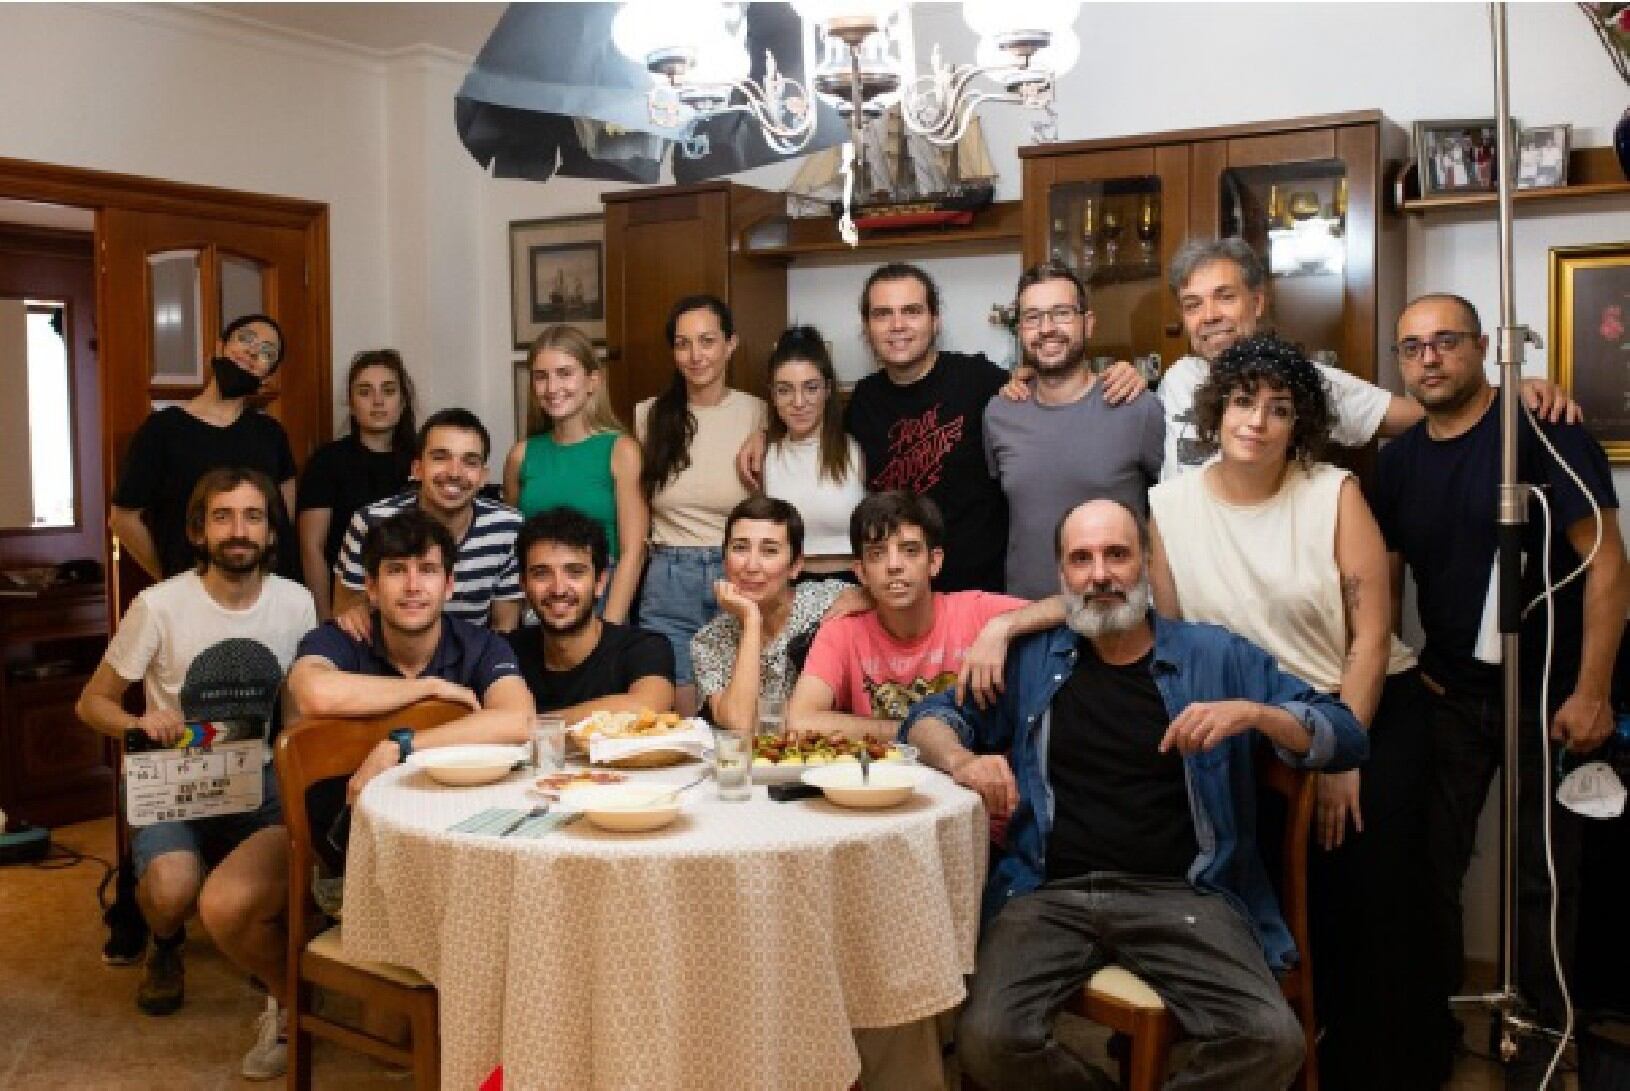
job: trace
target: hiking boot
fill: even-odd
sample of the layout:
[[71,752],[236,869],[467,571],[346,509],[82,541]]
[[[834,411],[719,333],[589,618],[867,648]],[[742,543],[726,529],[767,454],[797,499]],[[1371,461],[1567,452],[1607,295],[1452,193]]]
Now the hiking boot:
[[243,1059],[240,1071],[243,1077],[250,1080],[270,1080],[284,1076],[287,1064],[287,1011],[280,1008],[274,997],[268,996],[266,1008],[257,1019],[255,1042]]
[[149,953],[144,976],[137,993],[136,1002],[139,1009],[149,1015],[160,1016],[171,1014],[181,1007],[184,999],[184,970],[182,958],[182,938],[179,934],[168,939],[156,939]]

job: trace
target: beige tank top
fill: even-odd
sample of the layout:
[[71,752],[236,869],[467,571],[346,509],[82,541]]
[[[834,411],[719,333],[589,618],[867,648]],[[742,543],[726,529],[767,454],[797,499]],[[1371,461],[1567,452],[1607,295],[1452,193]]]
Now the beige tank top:
[[[1338,692],[1348,644],[1348,631],[1334,551],[1340,491],[1349,471],[1320,463],[1306,471],[1292,466],[1279,493],[1262,504],[1237,506],[1217,498],[1209,487],[1210,469],[1182,475],[1157,485],[1149,494],[1150,508],[1163,542],[1184,619],[1218,624],[1246,637],[1275,656],[1283,668],[1323,692]],[[1412,652],[1393,636],[1387,674],[1399,673],[1415,665]]]

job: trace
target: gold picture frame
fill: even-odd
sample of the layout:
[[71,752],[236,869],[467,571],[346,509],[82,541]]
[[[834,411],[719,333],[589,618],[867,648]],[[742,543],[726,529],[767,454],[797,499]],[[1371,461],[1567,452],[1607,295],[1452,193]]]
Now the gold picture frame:
[[1630,241],[1549,249],[1549,317],[1550,377],[1583,408],[1587,430],[1599,441],[1613,464],[1630,463]]

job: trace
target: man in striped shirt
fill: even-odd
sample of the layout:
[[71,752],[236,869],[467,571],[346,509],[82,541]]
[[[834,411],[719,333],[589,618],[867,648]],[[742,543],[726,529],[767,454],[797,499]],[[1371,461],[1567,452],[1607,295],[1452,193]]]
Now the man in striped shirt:
[[362,507],[351,520],[335,567],[334,620],[353,637],[366,639],[369,621],[361,543],[371,526],[402,511],[418,509],[445,526],[456,544],[452,567],[454,591],[445,611],[449,617],[507,632],[518,625],[523,597],[514,545],[522,520],[517,510],[478,495],[486,479],[491,437],[478,418],[467,409],[451,408],[432,414],[422,426],[412,472],[415,488]]

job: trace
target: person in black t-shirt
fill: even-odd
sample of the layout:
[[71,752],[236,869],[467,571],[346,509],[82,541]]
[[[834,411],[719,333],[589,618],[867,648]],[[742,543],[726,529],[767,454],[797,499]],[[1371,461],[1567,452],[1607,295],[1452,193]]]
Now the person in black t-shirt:
[[675,663],[671,644],[660,635],[600,619],[593,609],[608,580],[609,545],[602,524],[569,507],[554,507],[526,520],[516,540],[524,594],[541,625],[523,627],[508,634],[523,676],[540,711],[556,712],[571,723],[597,711],[668,711],[673,708]]
[[302,569],[315,601],[320,621],[331,618],[332,573],[346,531],[357,508],[403,491],[417,447],[413,385],[399,354],[390,348],[360,352],[352,359],[347,378],[350,418],[349,434],[317,448],[301,474],[298,492],[298,526]]
[[[296,540],[288,513],[293,510],[296,468],[286,432],[276,419],[248,405],[248,400],[281,364],[284,342],[280,326],[269,316],[253,314],[236,318],[221,331],[204,390],[182,406],[154,411],[132,438],[111,502],[110,527],[136,562],[156,581],[192,569],[196,559],[185,528],[185,508],[196,482],[211,469],[231,467],[259,470],[278,485],[282,503],[272,517],[277,540],[288,544]],[[300,566],[295,549],[280,550],[278,574],[300,581]]]
[[[1457,296],[1433,293],[1413,301],[1398,320],[1396,349],[1406,387],[1426,409],[1426,418],[1381,450],[1371,504],[1394,561],[1395,594],[1400,594],[1402,563],[1413,572],[1425,646],[1420,658],[1422,678],[1436,697],[1430,718],[1435,779],[1427,817],[1428,850],[1433,870],[1430,909],[1443,949],[1441,988],[1445,997],[1462,991],[1462,886],[1484,800],[1503,753],[1501,670],[1476,655],[1496,552],[1500,451],[1499,396],[1483,372],[1488,342],[1472,304]],[[1583,577],[1555,594],[1555,644],[1546,708],[1540,709],[1546,620],[1544,607],[1529,612],[1519,638],[1521,720],[1518,777],[1518,990],[1548,1026],[1560,1026],[1565,1011],[1552,964],[1550,895],[1540,801],[1551,794],[1539,741],[1542,717],[1549,720],[1549,736],[1575,754],[1589,753],[1607,739],[1613,727],[1608,691],[1630,594],[1610,472],[1603,450],[1579,425],[1522,422],[1519,436],[1519,476],[1544,491],[1549,502],[1552,579],[1560,580],[1591,551],[1599,527],[1591,503],[1601,510],[1601,544]],[[1571,811],[1552,805],[1552,846],[1560,903],[1556,941],[1563,967],[1571,965],[1576,924],[1580,820]],[[1524,533],[1523,603],[1541,592],[1546,527],[1540,504],[1531,498]],[[1551,1053],[1550,1044],[1526,1038],[1506,1086],[1537,1087]],[[1542,433],[1567,468],[1544,447]]]

